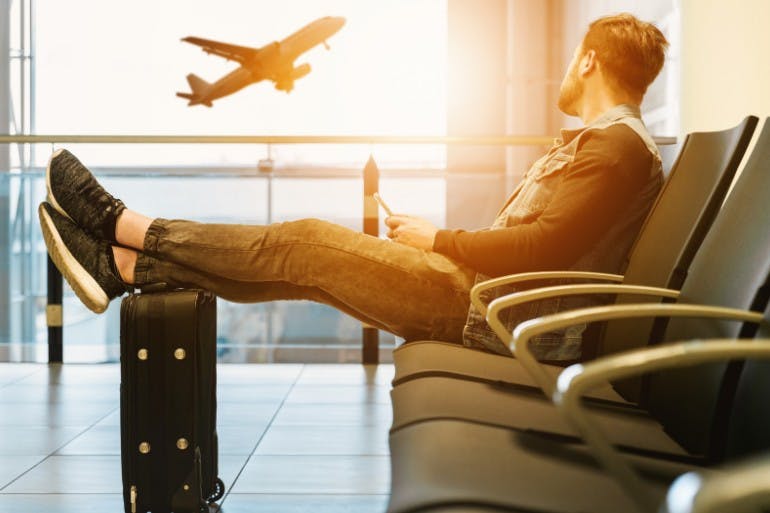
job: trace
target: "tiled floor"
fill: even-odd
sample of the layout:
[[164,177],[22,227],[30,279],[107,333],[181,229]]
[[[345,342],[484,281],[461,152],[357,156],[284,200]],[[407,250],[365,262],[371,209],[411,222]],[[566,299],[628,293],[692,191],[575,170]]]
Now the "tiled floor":
[[[220,505],[223,513],[327,513],[377,513],[385,510],[389,486],[388,429],[392,421],[389,394],[393,366],[329,365],[247,365],[225,364],[218,366],[220,475],[229,488]],[[51,365],[0,363],[0,512],[99,513],[122,511],[118,403],[119,366],[115,365]]]

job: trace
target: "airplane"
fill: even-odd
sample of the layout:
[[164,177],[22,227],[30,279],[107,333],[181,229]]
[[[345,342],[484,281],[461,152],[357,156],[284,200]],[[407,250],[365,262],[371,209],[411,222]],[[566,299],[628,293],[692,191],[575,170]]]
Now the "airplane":
[[204,52],[238,62],[241,66],[212,84],[191,73],[186,76],[191,92],[177,92],[176,96],[189,100],[188,106],[201,104],[211,108],[213,100],[232,94],[253,83],[263,80],[273,80],[276,89],[289,93],[294,88],[294,81],[307,75],[311,70],[310,64],[305,63],[295,67],[294,60],[303,53],[321,43],[328,49],[327,39],[341,29],[345,22],[344,17],[323,17],[312,22],[281,41],[276,41],[260,48],[254,48],[241,46],[189,36],[181,40],[201,47]]

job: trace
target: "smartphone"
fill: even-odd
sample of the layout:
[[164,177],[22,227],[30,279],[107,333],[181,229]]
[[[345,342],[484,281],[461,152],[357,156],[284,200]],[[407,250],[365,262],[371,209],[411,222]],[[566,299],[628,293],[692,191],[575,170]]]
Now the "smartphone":
[[374,193],[373,197],[383,209],[388,216],[392,216],[394,215],[392,211],[379,195],[378,193]]

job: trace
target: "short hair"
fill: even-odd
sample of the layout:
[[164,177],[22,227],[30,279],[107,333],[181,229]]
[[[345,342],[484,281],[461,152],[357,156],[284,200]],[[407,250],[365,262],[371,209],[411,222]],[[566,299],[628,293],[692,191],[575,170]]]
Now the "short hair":
[[627,12],[600,18],[591,23],[581,45],[583,53],[589,50],[594,50],[599,61],[611,80],[613,80],[621,87],[642,96],[661,70],[665,57],[665,52],[669,44],[662,32],[653,23],[643,22]]

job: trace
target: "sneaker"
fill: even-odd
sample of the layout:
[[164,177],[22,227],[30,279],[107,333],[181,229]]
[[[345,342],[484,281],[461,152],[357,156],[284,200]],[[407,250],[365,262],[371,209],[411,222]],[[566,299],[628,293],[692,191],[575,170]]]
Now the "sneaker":
[[65,149],[59,149],[51,155],[46,172],[47,200],[54,209],[71,220],[91,234],[106,241],[115,242],[115,225],[118,217],[126,207],[123,202],[109,194],[98,182],[89,170],[73,155]]
[[105,311],[111,299],[118,297],[132,288],[122,281],[117,274],[110,244],[105,241],[96,239],[87,233],[68,218],[56,211],[52,205],[42,202],[38,210],[41,227],[46,246],[53,262],[73,289],[79,299],[91,310],[98,314]]

